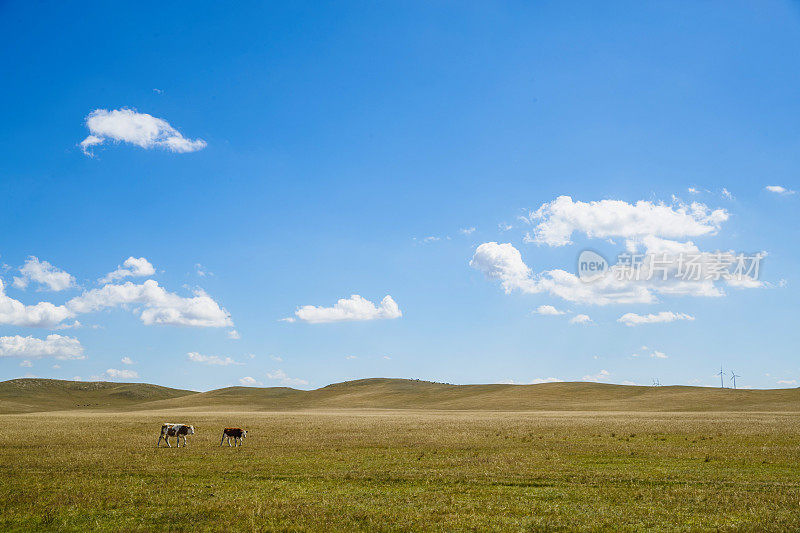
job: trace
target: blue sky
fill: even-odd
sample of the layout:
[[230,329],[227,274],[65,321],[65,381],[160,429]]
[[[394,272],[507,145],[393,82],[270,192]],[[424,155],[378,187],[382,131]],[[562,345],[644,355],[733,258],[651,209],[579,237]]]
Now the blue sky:
[[[800,138],[800,54],[800,12],[792,2],[648,3],[298,3],[231,6],[211,3],[54,4],[0,3],[0,103],[1,221],[0,379],[24,376],[141,381],[199,389],[256,383],[313,388],[348,379],[383,376],[467,383],[596,380],[613,383],[718,384],[714,369],[736,370],[739,386],[767,388],[800,385],[797,316]],[[745,288],[722,282],[667,289],[631,284],[636,296],[599,304],[607,293],[553,277],[554,270],[574,275],[579,251],[590,247],[610,260],[626,249],[655,251],[680,245],[702,251],[766,252],[758,279]],[[650,323],[627,325],[619,319],[629,312]],[[563,315],[537,313],[549,304]]]

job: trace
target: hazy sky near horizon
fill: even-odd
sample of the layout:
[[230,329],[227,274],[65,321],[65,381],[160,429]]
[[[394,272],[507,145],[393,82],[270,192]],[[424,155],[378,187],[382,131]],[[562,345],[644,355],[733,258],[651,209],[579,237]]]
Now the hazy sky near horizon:
[[[719,366],[742,387],[770,388],[799,386],[800,179],[800,8],[793,2],[542,2],[260,3],[43,3],[0,2],[0,106],[0,191],[3,234],[0,249],[0,380],[25,376],[147,382],[202,390],[238,384],[308,388],[364,377],[405,377],[459,383],[570,381],[719,385]],[[716,251],[764,255],[757,278],[672,281],[602,279],[591,284],[576,277],[578,254],[589,248],[614,263],[619,253],[700,255],[712,270]]]

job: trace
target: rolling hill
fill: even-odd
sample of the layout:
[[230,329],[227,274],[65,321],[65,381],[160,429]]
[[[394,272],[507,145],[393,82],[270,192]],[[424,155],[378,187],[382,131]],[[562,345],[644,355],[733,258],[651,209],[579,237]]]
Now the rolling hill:
[[415,380],[375,378],[333,384],[316,390],[305,391],[284,387],[259,388],[249,387],[231,387],[205,392],[182,390],[146,384],[95,382],[78,382],[42,379],[16,379],[0,383],[0,413],[16,413],[84,409],[125,410],[179,409],[236,410],[348,409],[353,408],[530,411],[762,411],[785,412],[800,411],[800,389],[738,390],[679,386],[649,387],[576,382],[551,383],[534,385],[454,385]]
[[0,382],[0,413],[15,413],[83,409],[122,409],[147,402],[175,398],[189,394],[197,394],[192,391],[173,389],[155,385],[135,383],[87,382],[68,381],[49,379],[30,379],[26,378]]

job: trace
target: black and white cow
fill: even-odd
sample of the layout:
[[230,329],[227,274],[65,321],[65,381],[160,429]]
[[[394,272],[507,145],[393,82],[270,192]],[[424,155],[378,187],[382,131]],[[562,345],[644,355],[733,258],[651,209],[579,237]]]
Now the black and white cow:
[[238,446],[243,444],[243,440],[247,435],[247,431],[240,428],[224,428],[223,433],[222,439],[220,445],[221,447],[227,438],[229,448],[231,445],[230,438],[232,437],[234,440],[234,445]]
[[157,443],[157,447],[159,446],[162,439],[167,443],[168,447],[171,447],[168,439],[172,436],[176,437],[177,441],[176,446],[180,448],[180,438],[183,437],[184,441],[184,447],[187,446],[187,441],[186,436],[195,434],[195,430],[194,426],[184,424],[164,423],[161,428],[160,436]]

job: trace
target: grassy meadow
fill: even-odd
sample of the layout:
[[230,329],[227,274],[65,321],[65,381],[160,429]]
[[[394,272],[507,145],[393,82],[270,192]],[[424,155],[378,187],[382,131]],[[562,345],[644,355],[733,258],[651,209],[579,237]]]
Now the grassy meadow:
[[[183,408],[163,410],[41,412],[0,416],[0,531],[95,530],[250,531],[273,530],[582,530],[629,531],[652,530],[800,530],[800,413],[652,412],[537,412],[337,409],[276,412]],[[197,426],[187,448],[155,448],[161,422],[187,422]],[[222,426],[243,426],[251,433],[242,448],[219,447]]]

